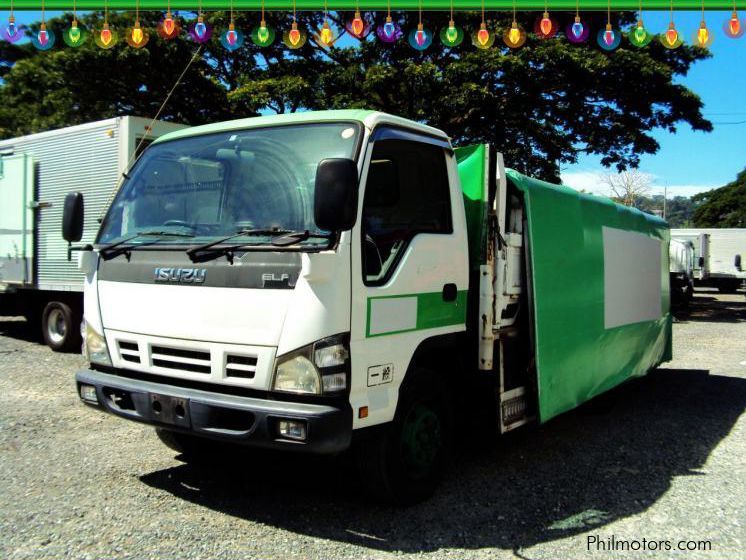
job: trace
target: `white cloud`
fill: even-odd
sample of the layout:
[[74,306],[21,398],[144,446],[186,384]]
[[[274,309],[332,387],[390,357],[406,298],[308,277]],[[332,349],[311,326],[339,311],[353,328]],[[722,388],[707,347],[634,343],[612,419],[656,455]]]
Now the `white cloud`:
[[[602,178],[611,172],[607,170],[598,169],[600,170],[572,171],[562,173],[561,177],[563,184],[577,190],[583,190],[597,195],[608,196],[608,188],[604,183]],[[721,185],[667,185],[667,194],[669,198],[676,196],[684,196],[689,197],[695,194],[711,190]],[[651,174],[644,174],[649,178],[651,185],[651,194],[664,194],[665,185],[661,182],[659,178]]]

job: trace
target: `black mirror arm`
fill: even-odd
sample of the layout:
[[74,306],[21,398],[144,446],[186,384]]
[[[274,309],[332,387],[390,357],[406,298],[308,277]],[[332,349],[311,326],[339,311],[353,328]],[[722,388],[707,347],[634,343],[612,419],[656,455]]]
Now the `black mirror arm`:
[[72,260],[72,252],[74,251],[78,252],[79,251],[92,251],[94,247],[90,244],[86,244],[81,246],[77,246],[73,247],[71,243],[72,242],[68,242],[67,253],[67,260],[70,261]]

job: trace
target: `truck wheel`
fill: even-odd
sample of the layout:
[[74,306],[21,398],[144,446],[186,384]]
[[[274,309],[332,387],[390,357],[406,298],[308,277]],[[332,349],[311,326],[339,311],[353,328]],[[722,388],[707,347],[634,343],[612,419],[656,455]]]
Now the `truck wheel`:
[[394,421],[381,432],[367,440],[360,441],[356,448],[356,457],[363,484],[374,499],[401,505],[415,504],[431,496],[440,481],[445,466],[450,432],[450,410],[445,393],[432,375],[426,376],[421,375],[401,393]]
[[80,323],[80,318],[79,313],[75,312],[70,306],[62,302],[52,301],[46,305],[42,314],[42,333],[45,343],[53,350],[59,352],[80,351],[81,346]]

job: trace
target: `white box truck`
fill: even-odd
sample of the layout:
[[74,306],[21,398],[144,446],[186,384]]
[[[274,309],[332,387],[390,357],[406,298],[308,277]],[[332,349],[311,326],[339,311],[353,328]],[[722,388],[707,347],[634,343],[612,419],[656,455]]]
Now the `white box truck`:
[[671,238],[669,252],[669,268],[671,279],[671,293],[672,305],[680,305],[687,306],[690,302],[693,295],[695,257],[695,247],[693,242],[689,240]]
[[742,264],[742,256],[746,254],[746,228],[702,228],[700,229],[671,229],[671,238],[692,242],[695,249],[695,286],[714,287],[724,293],[735,293],[746,278],[746,264]]
[[54,350],[68,350],[80,348],[80,323],[82,315],[83,276],[67,258],[67,243],[60,237],[64,196],[73,189],[84,193],[88,207],[82,240],[85,244],[93,242],[108,201],[141,140],[143,148],[159,136],[184,126],[165,122],[156,122],[149,130],[150,120],[134,117],[119,117],[0,141],[0,315],[24,315],[35,326],[40,325],[45,342]]
[[[407,503],[425,498],[436,486],[451,442],[479,410],[489,415],[487,424],[502,434],[528,423],[544,422],[671,358],[671,328],[667,224],[663,220],[603,199],[526,177],[503,166],[502,157],[484,145],[454,148],[446,133],[416,122],[372,111],[348,110],[259,117],[190,128],[161,137],[145,151],[122,184],[91,247],[77,253],[85,279],[85,353],[90,365],[75,375],[81,401],[117,416],[155,426],[161,438],[189,458],[210,453],[214,440],[299,453],[338,453],[353,448],[365,483],[377,497]],[[82,194],[68,194],[62,231],[69,242],[78,241],[84,219]]]

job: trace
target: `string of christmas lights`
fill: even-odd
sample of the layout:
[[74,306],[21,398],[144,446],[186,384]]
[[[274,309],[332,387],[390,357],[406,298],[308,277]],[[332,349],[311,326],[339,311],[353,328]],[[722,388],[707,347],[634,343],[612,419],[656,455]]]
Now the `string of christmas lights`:
[[[356,0],[353,18],[342,25],[345,32],[356,39],[365,40],[372,34],[385,44],[394,44],[406,36],[408,44],[417,51],[425,51],[431,46],[435,34],[424,26],[422,19],[422,0],[418,2],[418,24],[406,34],[391,17],[391,3],[387,0],[386,18],[377,25],[373,17],[360,11],[358,0]],[[533,36],[540,40],[565,39],[574,44],[586,43],[590,34],[590,26],[580,15],[580,1],[576,0],[574,18],[564,28],[564,34],[558,20],[549,14],[549,0],[545,0],[543,13],[536,19],[533,29]],[[597,32],[596,41],[601,49],[608,52],[616,50],[624,37],[634,47],[642,48],[649,45],[655,37],[644,25],[642,0],[639,2],[637,22],[625,33],[613,25],[611,13],[611,0],[607,0],[607,23]],[[52,50],[56,43],[55,33],[47,27],[45,16],[45,0],[41,0],[41,22],[38,31],[34,32],[16,23],[13,0],[11,0],[8,22],[0,27],[0,40],[15,44],[26,36],[35,48],[42,51]],[[324,0],[323,24],[311,33],[312,40],[323,49],[332,48],[342,35],[330,24],[327,4]],[[162,40],[171,41],[182,34],[182,20],[171,11],[171,0],[167,0],[166,13],[155,29]],[[511,25],[502,31],[503,44],[513,50],[525,45],[528,35],[517,20],[516,4],[513,0]],[[86,43],[90,32],[78,22],[76,0],[74,0],[71,25],[61,34],[66,46],[77,48]],[[151,35],[140,24],[140,0],[135,1],[135,24],[125,31],[125,40],[130,47],[138,49],[147,45]],[[484,51],[494,46],[497,33],[487,27],[484,0],[481,1],[481,23],[471,36],[473,46]],[[259,47],[267,47],[275,43],[276,31],[268,26],[265,17],[264,0],[262,0],[259,25],[252,29],[249,35],[253,44]],[[282,33],[282,44],[291,49],[298,49],[307,43],[308,33],[299,27],[296,17],[296,1],[292,0],[292,26]],[[118,33],[108,23],[108,1],[104,0],[104,20],[101,28],[93,31],[93,41],[99,48],[110,49],[118,43]],[[244,46],[244,34],[235,26],[233,4],[231,0],[229,26],[219,34],[219,42],[230,52]],[[453,48],[461,45],[467,33],[455,24],[453,0],[451,0],[449,25],[441,29],[439,35],[442,45]],[[187,28],[187,36],[197,43],[207,43],[212,37],[212,28],[205,21],[201,0],[199,0],[197,18]],[[658,40],[666,49],[676,49],[684,43],[674,21],[674,3],[670,0],[670,22],[667,29],[658,36]],[[701,23],[692,36],[692,45],[707,49],[715,38],[705,19],[705,1],[701,0]],[[742,37],[746,31],[746,21],[740,19],[735,0],[732,11],[723,24],[723,31],[727,37],[735,39]]]

